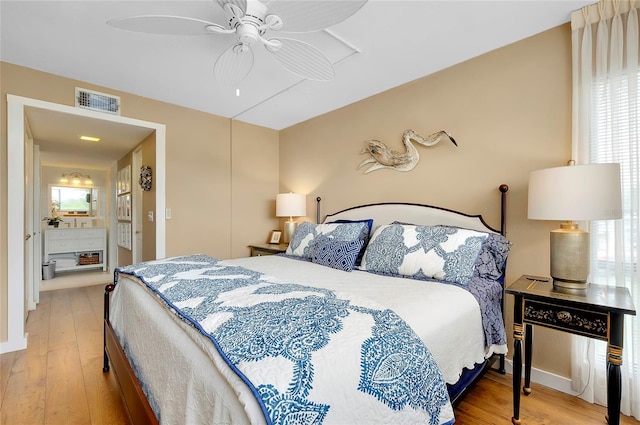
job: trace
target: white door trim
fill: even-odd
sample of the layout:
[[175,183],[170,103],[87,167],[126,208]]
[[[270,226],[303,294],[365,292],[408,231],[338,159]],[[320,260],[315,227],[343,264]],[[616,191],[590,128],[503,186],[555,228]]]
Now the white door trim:
[[11,102],[8,95],[7,151],[7,267],[7,341],[0,343],[0,353],[21,350],[27,348],[27,337],[25,333],[24,306],[24,211],[24,136],[25,132],[24,123],[24,108],[22,104]]
[[0,342],[0,353],[26,349],[27,342],[24,319],[24,254],[23,250],[24,242],[24,129],[25,107],[32,107],[120,123],[146,127],[156,132],[156,168],[154,172],[154,184],[156,188],[156,258],[165,258],[165,209],[166,205],[165,190],[165,149],[166,125],[115,115],[111,115],[84,109],[8,94],[7,96],[7,203],[7,230],[7,341]]

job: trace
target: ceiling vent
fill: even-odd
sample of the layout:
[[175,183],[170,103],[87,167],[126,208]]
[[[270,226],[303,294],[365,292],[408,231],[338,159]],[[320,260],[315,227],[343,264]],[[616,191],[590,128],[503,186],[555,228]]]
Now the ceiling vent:
[[81,108],[118,115],[120,115],[120,97],[97,92],[95,91],[75,87],[75,106]]

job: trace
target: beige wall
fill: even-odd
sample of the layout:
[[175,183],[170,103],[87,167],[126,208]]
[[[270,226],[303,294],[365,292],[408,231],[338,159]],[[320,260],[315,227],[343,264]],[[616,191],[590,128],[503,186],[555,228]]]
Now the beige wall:
[[[143,238],[142,261],[153,260],[156,256],[156,229],[155,222],[150,222],[147,218],[146,212],[151,211],[156,211],[156,185],[153,184],[153,170],[156,170],[156,143],[155,134],[151,134],[141,143],[142,153],[142,165],[150,166],[152,173],[152,183],[150,191],[142,191],[142,226]],[[139,170],[132,170],[133,185],[139,184]]]
[[[241,257],[250,255],[247,245],[247,241],[254,243],[265,243],[269,235],[269,230],[278,229],[278,222],[275,216],[275,198],[278,192],[278,174],[273,172],[274,166],[277,170],[279,162],[278,153],[278,131],[258,127],[233,120],[232,125],[233,143],[231,148],[232,180],[234,196],[232,202],[232,209],[241,215],[232,218],[231,239],[231,257]],[[264,231],[265,219],[271,227]]]
[[[499,227],[499,184],[506,183],[510,188],[508,195],[507,235],[514,245],[509,259],[507,281],[512,282],[522,274],[548,274],[548,232],[559,223],[531,221],[527,220],[527,185],[529,172],[541,168],[564,165],[570,156],[571,124],[571,49],[569,25],[564,25],[397,88],[281,131],[280,136],[280,188],[308,194],[308,217],[315,221],[315,197],[322,196],[322,215],[357,204],[388,201],[402,201],[432,204],[483,215],[492,226]],[[366,140],[377,139],[398,150],[402,150],[401,137],[405,129],[413,129],[423,136],[439,130],[449,130],[460,146],[444,142],[429,148],[418,146],[420,161],[415,169],[409,172],[378,170],[366,175],[355,167],[366,157],[360,154]],[[569,376],[569,339],[562,334],[537,328],[534,355],[534,366],[562,376]],[[507,307],[507,332],[511,340],[512,326],[512,301],[509,296]]]
[[[0,61],[0,134],[0,241],[6,241],[7,229],[7,184],[6,180],[7,152],[7,135],[6,94],[12,94],[67,105],[74,105],[74,90],[76,86],[120,96],[123,116],[166,125],[166,206],[172,209],[172,218],[166,221],[166,256],[194,253],[204,253],[221,258],[250,254],[247,245],[263,241],[276,222],[267,205],[269,199],[274,199],[278,188],[278,133],[272,130],[247,124],[238,125],[232,138],[230,119],[58,76],[6,63]],[[7,339],[7,249],[17,249],[0,244],[0,342]],[[249,223],[248,231],[238,230],[234,236],[232,253],[232,230]],[[148,161],[147,153],[153,155],[150,149],[145,149],[143,161]],[[246,190],[249,186],[252,198],[248,201]],[[238,187],[234,185],[234,175],[239,177]],[[236,173],[235,170],[251,170],[246,173]]]

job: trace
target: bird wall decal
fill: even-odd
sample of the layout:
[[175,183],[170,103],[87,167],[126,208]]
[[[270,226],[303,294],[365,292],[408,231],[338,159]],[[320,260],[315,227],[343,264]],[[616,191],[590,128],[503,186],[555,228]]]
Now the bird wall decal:
[[419,160],[419,155],[418,151],[411,141],[414,141],[426,147],[435,145],[444,139],[448,139],[457,147],[457,143],[449,133],[445,131],[440,131],[432,134],[426,137],[422,137],[413,130],[409,129],[403,133],[403,143],[405,147],[405,152],[399,152],[392,149],[383,143],[377,140],[373,140],[365,141],[366,145],[361,154],[367,153],[370,157],[365,159],[356,167],[359,169],[365,165],[375,163],[364,172],[366,174],[376,170],[386,168],[404,172],[412,170],[417,164]]

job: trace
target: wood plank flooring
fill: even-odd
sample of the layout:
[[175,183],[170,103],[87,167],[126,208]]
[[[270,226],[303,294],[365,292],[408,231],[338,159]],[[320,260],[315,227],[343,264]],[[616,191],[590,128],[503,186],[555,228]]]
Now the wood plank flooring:
[[0,423],[4,425],[59,424],[127,424],[127,417],[112,373],[102,373],[103,353],[102,349],[103,285],[41,292],[39,308],[29,313],[26,330],[29,334],[27,350],[1,355],[0,360],[2,371],[0,375]]
[[[102,317],[104,284],[85,287],[42,292],[38,309],[29,313],[26,329],[29,333],[28,350],[0,355],[0,425],[54,425],[61,424],[126,425],[128,422],[113,373],[102,373]],[[605,407],[587,403],[577,398],[534,384],[532,396],[521,397],[521,419],[523,425],[604,425]],[[479,425],[510,424],[512,411],[511,375],[503,375],[490,371],[465,397],[455,409],[456,425]],[[640,425],[635,419],[622,416],[621,425]]]

